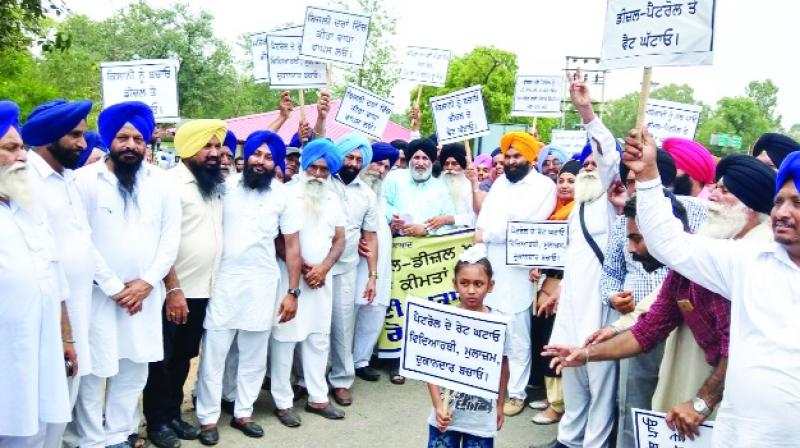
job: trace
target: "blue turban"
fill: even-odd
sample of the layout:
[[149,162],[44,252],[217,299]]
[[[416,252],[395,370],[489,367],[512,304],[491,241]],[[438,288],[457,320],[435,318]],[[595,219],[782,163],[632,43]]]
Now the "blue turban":
[[238,145],[238,140],[234,133],[228,129],[224,140],[223,145],[230,149],[232,153],[235,153]]
[[493,158],[498,155],[501,154],[501,150],[498,146],[496,149],[491,152],[491,157]]
[[105,145],[110,148],[113,141],[119,131],[128,123],[134,126],[143,136],[145,142],[149,143],[153,131],[155,127],[155,122],[152,109],[143,102],[135,101],[129,101],[112,105],[103,110],[99,115],[98,120],[98,124],[99,132]]
[[346,155],[356,150],[360,150],[363,158],[362,169],[369,165],[373,158],[372,147],[368,139],[361,134],[355,132],[349,134],[335,143],[340,152],[342,159],[344,159]]
[[4,100],[0,102],[0,138],[4,137],[10,128],[13,127],[19,131],[18,120],[19,112],[19,108],[17,104],[11,101]]
[[789,179],[793,180],[797,190],[800,191],[800,152],[795,151],[790,153],[783,161],[781,164],[777,174],[776,185],[776,194]]
[[[592,154],[592,150],[591,139],[587,139],[587,142],[583,149],[578,156],[577,159],[582,166],[587,158]],[[621,154],[622,152],[621,145],[620,147],[619,142],[615,142],[616,147],[616,151]]]
[[83,167],[95,148],[101,149],[104,152],[108,152],[107,148],[104,146],[100,136],[98,133],[91,131],[87,131],[84,136],[86,141],[87,145],[85,149],[81,151],[77,167]]
[[305,146],[301,155],[301,167],[303,171],[307,170],[309,166],[320,158],[324,158],[328,166],[331,175],[338,173],[342,166],[343,160],[338,149],[331,140],[324,138],[320,138],[310,142]]
[[372,162],[379,162],[384,160],[388,160],[390,169],[395,164],[399,157],[399,149],[390,144],[383,142],[376,142],[371,145],[373,154]]
[[[302,148],[302,143],[300,140],[299,133],[295,132],[292,136],[289,142],[286,146],[289,147]],[[312,129],[311,134],[311,139],[314,139],[315,137],[314,131]]]
[[543,166],[545,161],[549,155],[553,155],[562,165],[567,162],[569,158],[565,150],[559,147],[551,145],[547,145],[542,149],[538,155],[538,159],[537,163],[539,172],[542,172]]
[[46,102],[37,106],[31,113],[21,130],[23,141],[30,146],[43,146],[53,143],[73,130],[81,121],[86,119],[93,103],[89,100],[81,100],[73,102],[61,99]]
[[259,147],[266,143],[269,149],[276,166],[280,167],[281,171],[285,173],[285,164],[286,146],[278,134],[265,130],[252,132],[243,144],[242,155],[245,165],[250,156],[254,154]]

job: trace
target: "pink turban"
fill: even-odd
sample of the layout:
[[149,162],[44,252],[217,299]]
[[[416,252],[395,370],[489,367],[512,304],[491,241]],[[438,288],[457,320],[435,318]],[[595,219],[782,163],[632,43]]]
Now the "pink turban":
[[491,169],[492,165],[492,158],[490,155],[486,154],[481,154],[474,158],[474,163],[475,167],[482,166],[488,169]]
[[671,137],[664,140],[661,148],[671,155],[675,162],[676,168],[686,173],[689,177],[705,184],[709,184],[714,182],[716,164],[715,160],[709,151],[702,145],[691,140],[677,137]]

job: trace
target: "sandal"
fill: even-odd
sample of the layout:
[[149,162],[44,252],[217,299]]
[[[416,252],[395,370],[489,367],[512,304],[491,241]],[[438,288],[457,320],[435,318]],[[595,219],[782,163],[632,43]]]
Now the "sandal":
[[390,374],[390,382],[397,385],[401,385],[405,383],[405,379],[406,378],[401,375],[400,375],[398,370],[392,370]]

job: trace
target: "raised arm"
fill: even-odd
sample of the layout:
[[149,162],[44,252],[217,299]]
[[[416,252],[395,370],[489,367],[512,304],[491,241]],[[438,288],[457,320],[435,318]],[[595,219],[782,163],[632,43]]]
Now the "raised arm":
[[290,95],[289,91],[282,92],[279,104],[279,113],[275,120],[268,125],[267,129],[273,132],[277,133],[279,130],[288,119],[293,109],[293,104]]
[[317,105],[317,117],[314,129],[314,132],[317,137],[324,137],[326,134],[326,119],[330,109],[330,94],[326,89],[320,93]]

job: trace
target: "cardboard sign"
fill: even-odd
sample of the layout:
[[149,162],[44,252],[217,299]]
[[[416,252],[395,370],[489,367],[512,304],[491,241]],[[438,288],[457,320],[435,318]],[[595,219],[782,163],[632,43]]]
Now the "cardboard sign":
[[551,135],[551,145],[557,146],[566,150],[567,150],[569,156],[570,155],[581,152],[587,142],[587,132],[582,130],[557,130],[553,129]]
[[652,66],[669,66],[708,65],[712,63],[714,44],[714,30],[715,0],[694,0],[681,3],[668,0],[645,1],[641,0],[608,0],[600,68],[607,69]]
[[561,116],[561,102],[563,95],[563,86],[564,80],[562,76],[529,76],[517,75],[511,116],[529,116],[544,117]]
[[306,12],[300,55],[307,59],[358,67],[362,66],[366,47],[371,16],[346,12],[313,7],[309,6]]
[[451,50],[445,50],[421,47],[407,47],[405,55],[405,59],[400,78],[406,80],[412,81],[418,84],[439,87],[444,87],[451,57]]
[[507,229],[506,250],[506,265],[546,268],[551,269],[564,269],[564,260],[568,244],[568,238],[569,234],[567,221],[509,221]]
[[700,424],[698,428],[699,432],[699,436],[695,436],[694,440],[681,436],[676,432],[669,429],[666,422],[665,413],[651,411],[633,408],[632,411],[632,416],[634,424],[634,432],[635,448],[669,447],[692,448],[710,448],[714,423],[706,421]]
[[663,140],[669,137],[680,137],[693,140],[703,107],[698,105],[685,104],[668,101],[650,99],[647,103],[645,119],[648,131],[655,140],[658,147],[661,147]]
[[302,35],[290,36],[268,34],[266,38],[268,50],[268,72],[270,88],[281,89],[322,88],[326,86],[327,78],[327,68],[324,63],[306,60],[301,58],[299,53],[302,39]]
[[126,101],[141,101],[150,106],[157,122],[175,122],[179,120],[179,113],[177,87],[177,74],[179,66],[179,61],[167,59],[155,59],[124,62],[105,62],[101,64],[101,80],[103,99],[103,108]]
[[483,102],[481,86],[474,86],[442,96],[429,98],[439,144],[447,144],[485,135],[490,133]]
[[392,113],[393,103],[369,91],[353,85],[348,85],[336,115],[335,121],[374,138],[380,140]]
[[256,83],[265,83],[269,82],[268,52],[268,48],[266,39],[267,33],[255,33],[251,35],[251,57],[253,65],[253,74]]

